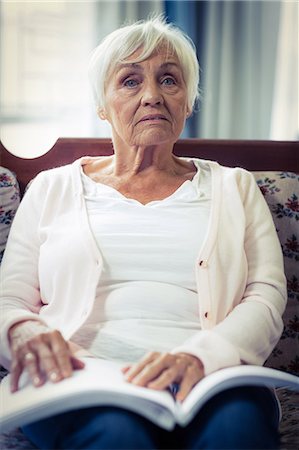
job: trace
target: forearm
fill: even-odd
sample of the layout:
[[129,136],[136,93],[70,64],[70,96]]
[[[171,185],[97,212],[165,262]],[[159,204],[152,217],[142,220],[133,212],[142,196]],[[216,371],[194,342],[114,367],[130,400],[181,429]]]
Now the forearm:
[[1,304],[0,325],[0,337],[1,343],[0,364],[9,370],[11,362],[11,355],[9,341],[9,332],[10,328],[17,324],[21,322],[27,321],[40,323],[44,323],[37,314],[33,312],[23,308],[17,307],[15,304],[12,308],[11,302],[5,305]]
[[0,278],[0,308],[1,312],[0,316],[1,350],[0,361],[5,367],[9,367],[10,363],[10,354],[8,338],[8,329],[18,322],[26,320],[40,320],[38,315],[42,304],[40,296],[40,291],[38,277],[39,239],[38,224],[39,220],[38,205],[42,204],[38,194],[42,192],[40,185],[35,189],[30,188],[23,199],[19,207],[11,228],[3,260],[1,265]]
[[268,357],[278,341],[281,335],[283,328],[282,318],[274,308],[271,312],[268,306],[258,301],[248,301],[239,304],[224,320],[208,330],[204,330],[200,331],[180,346],[174,349],[172,353],[185,352],[193,355],[202,360],[204,367],[204,371],[206,375],[224,367],[238,365],[244,363],[251,364],[262,365]]

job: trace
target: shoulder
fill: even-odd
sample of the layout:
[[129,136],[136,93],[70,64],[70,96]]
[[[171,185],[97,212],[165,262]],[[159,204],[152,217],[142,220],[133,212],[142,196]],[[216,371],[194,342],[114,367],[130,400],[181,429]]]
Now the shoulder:
[[235,196],[241,198],[242,202],[246,202],[248,200],[256,200],[260,197],[263,197],[261,193],[254,176],[250,171],[240,167],[230,167],[219,164],[215,161],[196,159],[194,160],[199,169],[206,172],[210,171],[213,184],[214,187],[217,186],[221,192],[223,198],[229,200]]
[[41,171],[32,179],[26,189],[26,193],[35,190],[61,189],[65,184],[65,186],[69,185],[72,181],[72,174],[75,172],[80,170],[80,165],[77,160],[73,163]]
[[73,164],[69,164],[41,171],[36,177],[36,179],[43,180],[55,180],[67,177],[71,174],[72,170],[73,167],[75,163],[71,163]]
[[74,176],[78,182],[78,177],[82,171],[82,167],[89,167],[92,172],[94,167],[99,168],[99,167],[104,168],[110,163],[111,157],[107,156],[95,157],[84,156],[74,161],[73,163],[57,167],[43,171],[38,174],[36,178],[40,180],[49,182],[52,184],[59,182],[67,183],[74,180]]
[[[57,212],[73,205],[80,188],[80,166],[77,167],[72,164],[41,171],[28,185],[21,202],[20,209],[33,216],[48,215],[56,214]],[[74,182],[76,176],[72,173],[78,171],[78,175],[79,183]]]
[[197,167],[201,170],[206,171],[210,171],[215,174],[224,178],[233,180],[237,183],[250,183],[255,179],[251,172],[243,168],[239,167],[230,167],[222,165],[215,161],[197,158],[192,158],[192,160]]
[[262,197],[262,195],[252,172],[240,167],[231,167],[219,166],[222,174],[222,185],[224,189],[235,190],[242,199],[244,203],[253,199],[258,200],[259,197]]
[[223,177],[227,180],[234,180],[234,181],[240,188],[241,189],[247,186],[253,184],[255,187],[255,180],[253,174],[249,171],[243,168],[239,167],[228,167],[219,165],[219,167]]

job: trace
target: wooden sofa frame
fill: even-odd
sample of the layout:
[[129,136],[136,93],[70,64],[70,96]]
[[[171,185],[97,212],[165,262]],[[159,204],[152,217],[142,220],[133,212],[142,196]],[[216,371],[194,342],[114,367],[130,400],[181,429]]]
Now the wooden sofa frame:
[[[217,161],[221,164],[232,167],[239,166],[251,171],[286,171],[299,173],[299,142],[239,140],[216,140],[184,139],[177,142],[174,149],[175,155],[195,157]],[[111,139],[95,138],[60,138],[49,152],[40,157],[32,159],[25,159],[14,156],[0,144],[0,164],[15,173],[20,185],[21,193],[23,193],[26,185],[40,171],[69,163],[82,156],[111,155],[113,151]]]

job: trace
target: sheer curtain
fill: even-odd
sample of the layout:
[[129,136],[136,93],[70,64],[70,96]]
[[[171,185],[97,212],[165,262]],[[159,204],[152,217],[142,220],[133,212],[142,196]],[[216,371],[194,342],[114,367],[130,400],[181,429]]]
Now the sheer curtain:
[[[187,133],[190,137],[242,139],[269,139],[270,134],[273,99],[277,94],[279,81],[276,76],[276,69],[280,69],[277,59],[279,28],[282,11],[281,1],[187,1],[183,2],[165,1],[166,11],[170,21],[174,22],[191,35],[196,44],[201,68],[201,79],[202,99],[199,105],[199,111],[191,119]],[[284,68],[290,62],[289,51],[282,50]],[[281,96],[275,104],[275,108],[280,109],[285,92],[281,92]],[[284,19],[285,29],[280,31],[284,33],[291,23],[289,18]],[[298,62],[298,54],[293,53],[293,68]],[[283,139],[293,139],[293,135],[284,132]],[[294,95],[294,87],[287,87]],[[294,14],[293,21],[298,20]],[[276,129],[281,128],[279,122]]]
[[188,120],[183,137],[219,138],[290,139],[298,138],[298,1],[165,1],[161,0],[135,1],[102,0],[83,2],[41,0],[37,2],[1,2],[1,78],[1,139],[5,146],[21,156],[32,157],[47,151],[59,136],[110,136],[110,129],[107,123],[100,120],[96,115],[87,80],[87,66],[90,53],[104,36],[124,23],[146,18],[151,14],[165,12],[169,19],[187,32],[195,42],[201,67],[201,79],[202,99],[199,105],[199,111]]
[[298,70],[299,43],[298,38],[299,14],[299,5],[296,0],[291,2],[283,2],[281,6],[281,11],[279,27],[278,44],[275,73],[275,80],[273,96],[273,102],[270,135],[270,139],[278,139],[282,140],[287,139],[299,139],[298,90],[299,77]]

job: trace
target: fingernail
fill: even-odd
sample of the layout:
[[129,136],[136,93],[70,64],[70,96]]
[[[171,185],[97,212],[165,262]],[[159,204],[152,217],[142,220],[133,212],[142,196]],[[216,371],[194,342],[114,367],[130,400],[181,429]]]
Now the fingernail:
[[142,386],[144,385],[141,379],[139,378],[133,378],[135,379],[131,380],[131,382],[133,385]]
[[55,372],[51,372],[50,376],[50,380],[53,382],[57,381],[58,379],[58,374]]
[[64,378],[68,378],[71,377],[72,373],[72,372],[68,370],[64,370],[63,369],[62,374]]
[[33,380],[33,384],[36,386],[38,386],[39,385],[41,380],[40,377],[36,376],[35,376]]
[[175,396],[176,401],[180,402],[180,403],[184,401],[184,399],[182,395],[178,394]]

